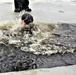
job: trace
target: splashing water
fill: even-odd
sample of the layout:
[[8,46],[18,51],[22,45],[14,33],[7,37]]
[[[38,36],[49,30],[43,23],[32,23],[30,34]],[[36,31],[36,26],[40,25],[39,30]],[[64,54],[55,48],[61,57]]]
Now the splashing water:
[[[24,35],[22,35],[18,32],[15,32],[11,33],[8,31],[9,27],[10,29],[13,24],[14,26],[14,22],[12,21],[11,21],[1,26],[0,24],[0,30],[1,28],[0,33],[0,38],[1,36],[0,41],[0,43],[3,43],[7,45],[8,44],[14,44],[16,48],[20,48],[21,50],[26,51],[34,52],[36,54],[50,54],[54,53],[61,52],[63,53],[67,51],[72,52],[75,50],[76,46],[75,43],[76,45],[76,40],[75,42],[76,37],[75,32],[76,34],[76,27],[75,27],[76,25],[74,24],[58,23],[58,24],[42,23],[36,23],[34,24],[36,28],[34,29],[36,30],[32,30],[33,34],[33,35],[28,34],[24,33]],[[17,23],[20,21],[15,21],[17,25]]]

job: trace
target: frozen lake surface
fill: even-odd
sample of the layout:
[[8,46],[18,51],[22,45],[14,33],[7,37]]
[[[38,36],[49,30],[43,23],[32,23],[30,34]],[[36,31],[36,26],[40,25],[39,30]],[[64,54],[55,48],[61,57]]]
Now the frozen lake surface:
[[[44,22],[54,22],[52,23],[59,22],[63,22],[72,23],[76,23],[76,6],[75,2],[58,2],[54,1],[56,2],[50,2],[52,3],[48,2],[46,4],[46,1],[41,2],[37,2],[33,0],[31,0],[30,3],[30,7],[32,10],[33,11],[29,13],[32,14],[34,17],[35,21]],[[23,11],[19,13],[14,13],[14,5],[12,1],[12,0],[11,1],[11,3],[6,3],[6,1],[4,1],[4,2],[0,4],[0,9],[1,7],[0,12],[1,10],[0,15],[1,16],[0,21],[8,20],[11,19],[9,20],[14,19],[19,19],[21,14],[25,12],[26,11]],[[35,2],[37,3],[34,3]]]
[[76,75],[76,70],[75,72],[76,68],[76,65],[72,66],[66,67],[64,67],[50,68],[52,69],[48,68],[50,69],[41,69],[28,71],[14,72],[6,73],[0,74],[1,75],[65,75],[63,74],[68,75]]

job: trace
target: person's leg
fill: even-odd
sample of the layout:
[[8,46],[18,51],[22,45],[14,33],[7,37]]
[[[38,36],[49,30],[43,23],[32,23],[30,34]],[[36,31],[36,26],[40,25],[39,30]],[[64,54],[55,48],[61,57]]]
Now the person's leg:
[[17,0],[14,0],[14,6],[16,10],[18,7],[18,5]]
[[31,11],[31,9],[29,7],[29,0],[24,0],[23,6],[25,11]]
[[22,5],[21,0],[14,0],[14,4],[15,8],[14,12],[20,12],[22,9]]

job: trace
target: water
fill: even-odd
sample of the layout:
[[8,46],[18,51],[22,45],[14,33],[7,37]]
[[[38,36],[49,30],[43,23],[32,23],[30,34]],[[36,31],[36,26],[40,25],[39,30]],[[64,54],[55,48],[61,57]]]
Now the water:
[[[20,44],[17,46],[20,46],[21,48],[21,50],[25,51],[26,48],[29,51],[31,51],[35,53],[36,54],[40,54],[38,53],[45,54],[50,54],[54,53],[61,52],[63,53],[67,51],[72,52],[75,50],[76,44],[76,40],[75,42],[76,36],[76,23],[75,25],[76,21],[76,9],[75,0],[67,0],[64,2],[63,2],[64,0],[47,0],[47,4],[45,0],[43,1],[39,0],[35,1],[37,0],[30,0],[30,7],[32,8],[32,12],[30,12],[34,17],[34,22],[38,28],[38,30],[37,31],[33,31],[34,35],[35,36],[29,37],[29,35],[24,36],[22,39],[23,40],[25,44],[30,42],[33,44],[30,44],[26,47],[22,46],[22,48],[20,45],[23,43],[20,40],[21,37],[20,36],[14,37],[10,36],[6,36],[6,33],[7,35],[8,31],[2,30],[6,27],[8,30],[11,26],[20,24],[20,20],[21,16],[23,13],[28,13],[24,11],[23,11],[19,13],[15,13],[14,10],[14,5],[12,0],[11,1],[7,0],[5,1],[1,0],[0,3],[1,3],[0,6],[1,10],[0,15],[1,16],[0,21],[0,30],[1,28],[0,33],[1,34],[0,37],[1,37],[0,40],[4,39],[8,39],[9,44],[13,44],[11,43],[18,45],[16,44]],[[45,14],[42,13],[46,12],[45,13]],[[23,39],[26,38],[25,40]],[[4,35],[5,33],[5,37]],[[46,37],[45,35],[46,33]],[[52,3],[49,3],[50,2]]]
[[[24,36],[21,40],[21,37],[19,36],[15,37],[10,36],[10,33],[9,34],[7,30],[3,30],[6,28],[8,29],[9,28],[13,25],[18,24],[20,23],[20,19],[21,15],[26,11],[23,11],[19,13],[14,13],[13,10],[14,12],[14,7],[13,0],[0,0],[0,9],[1,7],[0,12],[1,10],[0,15],[0,30],[1,28],[0,33],[0,38],[1,42],[0,43],[7,43],[4,41],[8,40],[8,43],[11,44],[15,44],[16,46],[21,48],[21,50],[25,51],[26,48],[27,51],[31,51],[35,53],[36,54],[50,54],[54,53],[61,52],[65,53],[66,51],[73,52],[75,50],[76,44],[76,34],[75,36],[76,32],[76,7],[75,2],[76,0],[41,0],[43,1],[39,0],[30,0],[30,7],[32,8],[32,12],[31,13],[29,13],[33,15],[35,20],[34,21],[34,22],[38,28],[39,29],[35,32],[34,30],[34,36],[30,37],[29,35]],[[27,46],[23,46],[22,43],[24,41],[24,44],[28,44]],[[66,24],[62,24],[65,23],[69,23],[68,25]],[[7,36],[7,32],[8,34],[9,36]],[[13,32],[12,36],[14,34]],[[26,38],[26,39],[23,38],[27,37]],[[21,41],[22,39],[23,41]],[[3,39],[5,40],[2,40]]]

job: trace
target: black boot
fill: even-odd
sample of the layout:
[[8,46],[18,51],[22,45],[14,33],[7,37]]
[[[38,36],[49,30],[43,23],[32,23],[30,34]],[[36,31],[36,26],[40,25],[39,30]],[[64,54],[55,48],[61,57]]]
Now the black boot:
[[18,8],[13,11],[15,12],[20,12],[22,10]]
[[30,12],[32,11],[29,7],[24,10]]

